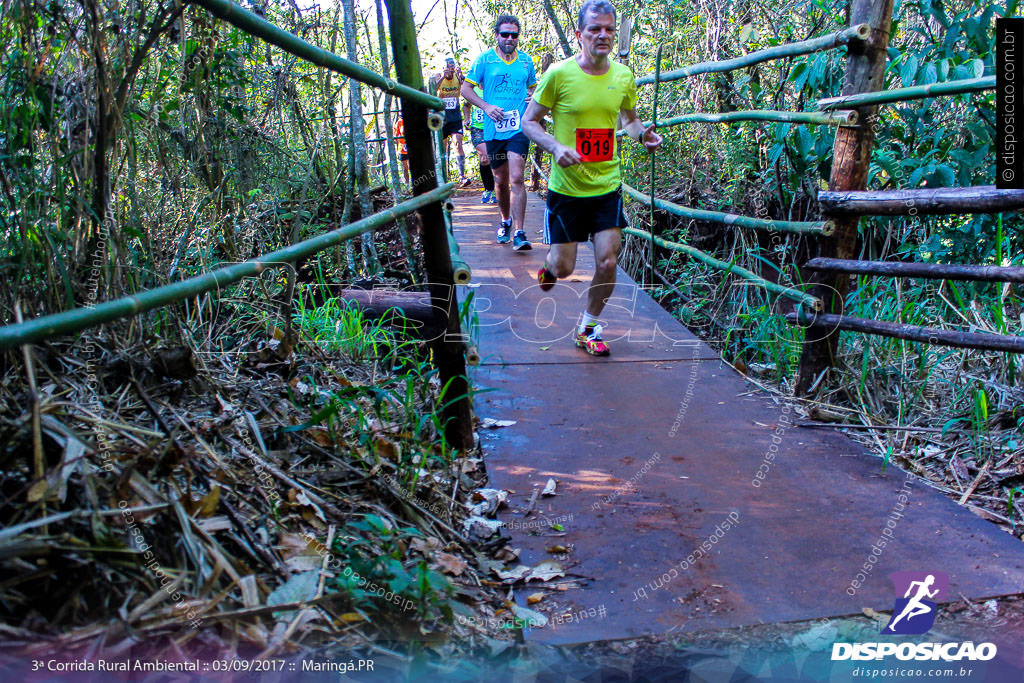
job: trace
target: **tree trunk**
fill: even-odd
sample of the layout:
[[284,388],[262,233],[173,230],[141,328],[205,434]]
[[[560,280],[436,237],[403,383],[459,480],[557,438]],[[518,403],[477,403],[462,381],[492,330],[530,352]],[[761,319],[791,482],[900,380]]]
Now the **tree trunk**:
[[[366,146],[362,115],[361,84],[356,80],[350,77],[350,149],[353,156],[353,172],[360,209],[361,218],[368,218],[373,212],[368,190],[368,182],[366,160]],[[358,63],[356,14],[354,8],[354,0],[343,0],[344,20],[344,31],[347,55],[350,61]],[[368,274],[379,272],[380,268],[373,242],[373,232],[368,232],[361,237],[362,253],[365,268]]]
[[[850,10],[850,27],[866,22],[872,29],[867,41],[853,41],[849,44],[843,95],[883,89],[893,0],[853,0]],[[874,136],[876,105],[858,108],[858,119],[863,124],[855,128],[839,127],[836,132],[829,189],[833,191],[864,190],[866,182]],[[804,343],[795,385],[796,395],[805,395],[819,374],[835,363],[839,334],[830,334],[819,340]],[[817,256],[850,259],[856,254],[858,217],[847,217],[836,220],[834,237],[818,241]],[[825,314],[841,314],[849,287],[850,276],[821,274],[815,276],[813,293],[825,302]]]

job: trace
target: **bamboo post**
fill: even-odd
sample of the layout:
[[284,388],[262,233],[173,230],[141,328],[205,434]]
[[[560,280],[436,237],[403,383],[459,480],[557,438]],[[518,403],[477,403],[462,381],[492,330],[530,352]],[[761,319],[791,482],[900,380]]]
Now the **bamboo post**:
[[[872,28],[867,41],[850,43],[844,80],[843,96],[879,90],[883,84],[893,5],[893,0],[852,0],[850,14],[851,25],[867,24]],[[866,183],[874,136],[874,126],[863,125],[856,128],[839,127],[836,132],[829,189],[833,191],[864,190]],[[839,335],[826,335],[821,339],[804,342],[794,392],[799,396],[807,393],[819,374],[835,363]],[[847,259],[853,257],[856,251],[858,220],[855,216],[836,219],[834,237],[817,242],[817,256]],[[825,302],[825,314],[841,314],[849,284],[849,275],[816,275],[812,281],[818,286],[812,291]],[[871,121],[877,110],[877,105],[858,108],[860,121]]]
[[[466,340],[461,330],[448,242],[441,205],[431,202],[420,211],[423,229],[422,242],[428,287],[433,305],[447,314],[446,334],[430,345],[444,392],[442,414],[445,436],[449,444],[461,450],[470,450],[474,443],[471,405],[464,353]],[[430,132],[428,127],[426,106],[418,100],[402,98],[402,110],[409,156],[413,192],[415,196],[432,191],[437,185]],[[416,40],[416,27],[409,0],[386,0],[388,12],[393,60],[399,82],[416,91],[424,87],[420,58]]]

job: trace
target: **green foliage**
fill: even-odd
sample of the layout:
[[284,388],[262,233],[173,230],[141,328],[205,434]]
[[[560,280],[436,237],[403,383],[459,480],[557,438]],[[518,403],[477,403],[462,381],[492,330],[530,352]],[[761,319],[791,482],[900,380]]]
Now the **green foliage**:
[[333,551],[342,563],[342,572],[333,579],[334,587],[349,594],[357,608],[368,613],[397,612],[396,606],[383,600],[379,593],[365,590],[375,584],[415,605],[420,619],[443,617],[450,621],[453,617],[451,602],[454,589],[445,577],[428,567],[424,559],[407,559],[409,544],[414,538],[423,538],[419,531],[412,527],[394,528],[378,515],[366,514],[363,519],[349,524],[334,545]]

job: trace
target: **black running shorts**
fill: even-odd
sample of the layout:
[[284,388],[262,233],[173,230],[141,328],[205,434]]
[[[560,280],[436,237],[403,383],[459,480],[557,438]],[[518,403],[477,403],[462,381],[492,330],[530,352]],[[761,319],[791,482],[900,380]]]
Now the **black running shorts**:
[[463,123],[461,118],[454,120],[445,122],[442,129],[442,140],[453,134],[463,134]]
[[490,164],[493,169],[500,168],[507,162],[509,153],[515,153],[524,159],[527,155],[530,145],[530,141],[524,133],[519,132],[507,139],[497,140],[486,140],[486,146],[489,158]]
[[545,244],[561,244],[587,241],[594,233],[613,228],[622,228],[628,225],[624,212],[621,188],[606,194],[588,197],[574,197],[549,190],[544,217]]

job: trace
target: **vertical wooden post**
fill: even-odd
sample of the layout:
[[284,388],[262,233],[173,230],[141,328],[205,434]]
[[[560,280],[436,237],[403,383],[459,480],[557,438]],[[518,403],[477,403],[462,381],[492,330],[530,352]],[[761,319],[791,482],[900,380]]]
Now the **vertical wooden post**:
[[[433,203],[420,210],[423,230],[422,241],[428,287],[434,308],[447,313],[446,333],[430,345],[445,393],[442,414],[446,439],[453,447],[465,450],[472,448],[474,439],[471,408],[465,361],[465,339],[461,331],[449,246],[440,203]],[[427,107],[403,98],[402,109],[414,197],[437,187],[431,131],[427,124]],[[416,37],[416,28],[409,0],[387,0],[393,60],[399,82],[421,91],[424,85]]]
[[[843,95],[879,90],[883,88],[893,0],[851,0],[850,26],[868,22],[872,31],[866,41],[849,42]],[[836,132],[829,189],[833,191],[865,189],[873,144],[877,106],[866,106],[858,109],[860,125],[856,127],[839,127]],[[837,330],[819,339],[804,343],[795,385],[796,395],[805,395],[823,370],[834,365],[837,351],[839,334]],[[837,218],[835,233],[831,238],[820,238],[816,255],[846,259],[855,257],[859,221],[857,217]],[[824,313],[841,313],[849,285],[850,275],[816,274],[810,279],[815,285],[813,293],[825,302]],[[811,337],[825,333],[822,328],[812,328],[818,332],[808,332]]]

